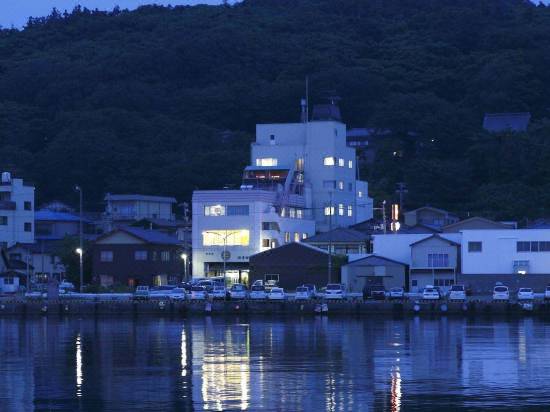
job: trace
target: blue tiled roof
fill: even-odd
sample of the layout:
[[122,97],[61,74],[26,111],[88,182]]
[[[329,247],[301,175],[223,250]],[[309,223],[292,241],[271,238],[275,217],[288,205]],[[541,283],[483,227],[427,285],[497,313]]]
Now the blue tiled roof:
[[162,232],[155,230],[150,230],[134,227],[130,227],[126,226],[119,229],[124,231],[141,239],[149,243],[160,244],[173,245],[177,245],[181,243],[176,237],[168,235]]

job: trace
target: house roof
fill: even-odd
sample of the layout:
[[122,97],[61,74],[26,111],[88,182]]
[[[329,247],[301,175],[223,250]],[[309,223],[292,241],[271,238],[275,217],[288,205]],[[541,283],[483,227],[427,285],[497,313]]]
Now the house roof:
[[335,243],[364,242],[370,239],[370,235],[368,234],[354,229],[348,228],[344,228],[340,227],[332,230],[332,231],[320,233],[306,239],[305,240],[306,243],[314,243],[318,242],[320,243],[331,242]]
[[475,216],[453,223],[447,225],[442,228],[443,230],[444,231],[450,228],[463,226],[462,225],[477,221],[485,224],[495,226],[499,228],[506,229],[510,227],[500,222],[490,220],[482,217]]
[[433,233],[437,233],[441,232],[441,230],[435,227],[423,224],[418,224],[411,226],[406,225],[402,224],[400,229],[398,233],[418,234],[427,233],[425,234]]
[[107,193],[104,199],[106,201],[150,201],[172,203],[177,203],[176,199],[173,197],[167,197],[147,195],[135,194],[111,194]]
[[58,249],[61,244],[61,240],[49,240],[45,241],[39,241],[35,243],[22,243],[20,242],[16,243],[6,250],[11,251],[20,247],[25,249],[32,253],[37,254],[41,253],[48,254],[55,253]]
[[[35,212],[35,221],[48,221],[71,222],[79,222],[79,216],[68,212],[58,211],[54,211],[46,209],[41,209],[36,211]],[[83,222],[88,223],[92,223],[87,219],[83,217]]]
[[[253,264],[259,261],[272,258],[276,259],[278,264],[285,265],[308,265],[314,263],[318,263],[314,260],[316,255],[317,259],[321,255],[328,255],[328,251],[316,247],[302,242],[292,242],[282,246],[264,251],[251,256],[249,261]],[[285,255],[285,259],[281,259],[279,255]]]
[[453,213],[443,209],[437,208],[430,206],[423,206],[416,209],[409,211],[405,212],[404,214],[408,215],[411,214],[419,212],[417,211],[425,210],[429,210],[437,212],[448,215],[457,216],[457,215]]
[[522,112],[518,113],[486,113],[483,122],[483,128],[490,132],[503,132],[508,131],[519,132],[526,131],[530,122],[531,114],[528,112]]
[[[21,260],[17,259],[9,259],[8,262],[8,268],[14,270],[26,270],[27,268],[27,263]],[[29,264],[28,265],[29,269],[32,270],[34,269],[33,265]]]
[[525,227],[528,229],[550,229],[550,218],[540,218],[530,223]]
[[190,226],[190,223],[186,222],[183,220],[174,220],[155,218],[144,218],[132,224],[132,227],[139,227],[140,224],[144,224],[151,223],[155,226],[166,228],[170,228],[177,229],[175,228]]
[[117,228],[97,238],[96,241],[108,238],[115,233],[121,231],[126,233],[143,241],[147,243],[169,245],[179,245],[180,241],[176,237],[168,235],[162,232],[154,230],[150,230],[134,227],[125,226]]
[[434,234],[432,235],[414,242],[409,245],[411,246],[416,245],[424,242],[428,240],[436,238],[446,242],[453,245],[460,246],[460,244],[456,242],[443,237],[438,234]]
[[407,266],[407,264],[402,262],[398,261],[382,256],[374,254],[370,255],[360,259],[358,259],[348,263],[346,266],[347,266],[362,262],[363,263],[368,263],[367,260],[372,262],[374,264],[382,264],[386,262],[397,264],[404,266]]

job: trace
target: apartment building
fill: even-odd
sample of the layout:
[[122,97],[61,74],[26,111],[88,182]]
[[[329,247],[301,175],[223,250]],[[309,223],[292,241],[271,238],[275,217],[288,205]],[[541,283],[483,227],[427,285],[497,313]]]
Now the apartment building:
[[1,174],[0,187],[0,245],[4,247],[9,247],[17,243],[34,243],[34,187],[29,185],[24,185],[23,179],[13,178],[9,172],[5,172]]
[[336,105],[325,105],[328,110],[315,110],[311,120],[307,122],[304,107],[301,123],[261,124],[256,125],[256,140],[251,146],[251,164],[245,168],[240,190],[195,191],[193,195],[193,276],[206,276],[220,275],[224,268],[231,279],[242,281],[248,277],[248,258],[252,255],[274,247],[302,239],[338,227],[347,227],[372,217],[372,199],[368,197],[368,183],[357,179],[356,150],[346,145],[346,125],[342,123]]

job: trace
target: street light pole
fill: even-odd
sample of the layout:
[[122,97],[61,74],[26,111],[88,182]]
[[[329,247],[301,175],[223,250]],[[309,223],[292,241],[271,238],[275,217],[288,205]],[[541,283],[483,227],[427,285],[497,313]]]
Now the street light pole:
[[332,261],[332,225],[333,203],[333,194],[331,190],[330,194],[329,213],[329,240],[328,261],[328,281],[327,285],[331,283]]
[[180,256],[184,261],[184,281],[187,281],[187,263],[188,255],[186,253],[182,253]]
[[80,289],[80,293],[83,293],[83,192],[81,186],[76,185],[75,189],[79,192],[79,250],[78,255],[79,253],[79,271]]

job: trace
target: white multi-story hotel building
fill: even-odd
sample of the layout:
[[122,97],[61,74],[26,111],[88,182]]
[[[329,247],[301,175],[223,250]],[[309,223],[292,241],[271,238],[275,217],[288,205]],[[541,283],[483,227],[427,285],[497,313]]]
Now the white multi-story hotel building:
[[5,172],[1,174],[0,189],[0,245],[4,247],[9,247],[17,243],[34,243],[34,187],[25,185],[22,179],[12,179],[10,173]]
[[193,273],[194,277],[222,275],[225,257],[226,274],[234,281],[248,281],[248,258],[254,254],[290,242],[299,241],[320,231],[327,231],[332,227],[347,226],[372,218],[372,200],[368,196],[368,183],[357,179],[356,150],[346,145],[346,126],[337,117],[329,115],[309,122],[281,124],[261,124],[256,126],[256,142],[251,145],[251,165],[245,168],[240,190],[195,191],[193,195]]

